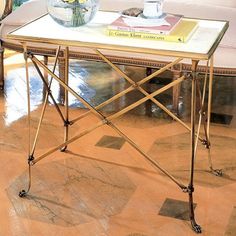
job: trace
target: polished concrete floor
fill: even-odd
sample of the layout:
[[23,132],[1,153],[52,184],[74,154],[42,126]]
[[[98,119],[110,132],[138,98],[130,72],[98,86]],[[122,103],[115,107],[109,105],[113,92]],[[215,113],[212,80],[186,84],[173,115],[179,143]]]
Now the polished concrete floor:
[[[5,89],[0,98],[1,125],[0,148],[1,153],[0,172],[0,236],[17,236],[52,235],[99,236],[187,236],[195,235],[188,220],[188,195],[169,179],[145,160],[142,156],[111,128],[104,125],[69,145],[66,152],[57,151],[43,159],[32,167],[32,185],[29,195],[25,198],[18,198],[18,192],[27,186],[27,166],[28,140],[25,73],[23,65],[14,63],[6,66]],[[202,235],[213,236],[236,236],[236,78],[226,77],[216,77],[213,86],[212,120],[211,131],[211,156],[215,167],[223,169],[223,177],[212,176],[208,168],[208,150],[199,144],[196,163],[194,199],[196,219],[203,229]],[[188,184],[190,151],[189,146],[189,132],[150,102],[146,102],[122,117],[115,120],[115,124],[157,162],[183,183]],[[97,105],[127,87],[127,83],[107,66],[101,63],[83,62],[71,62],[70,73],[70,85],[92,105]],[[50,148],[55,147],[63,141],[63,125],[54,105],[50,102],[47,108],[34,155],[36,158]],[[43,87],[34,69],[30,66],[31,108],[32,112],[31,129],[32,137],[35,132],[42,107]],[[186,80],[182,85],[179,106],[181,120],[189,123],[190,82]],[[134,92],[100,110],[108,116],[144,96]],[[70,137],[84,130],[99,120],[91,114],[72,125],[70,131]],[[70,95],[70,121],[86,111],[81,103]],[[139,68],[123,68],[131,77],[141,79],[146,72]],[[172,92],[168,91],[157,98],[170,109],[172,108]],[[158,78],[144,88],[152,91],[164,85],[168,79]],[[57,101],[61,101],[58,84],[53,83],[52,91]]]

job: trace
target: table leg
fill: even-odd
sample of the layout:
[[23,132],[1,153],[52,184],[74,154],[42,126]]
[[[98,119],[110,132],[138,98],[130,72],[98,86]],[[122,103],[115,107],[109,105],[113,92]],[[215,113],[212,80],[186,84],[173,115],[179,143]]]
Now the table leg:
[[208,155],[209,167],[212,173],[217,176],[222,176],[222,174],[223,174],[221,169],[214,169],[213,167],[210,150],[210,128],[211,112],[212,94],[213,76],[213,55],[210,60],[210,68],[209,85],[208,102],[207,116],[206,129],[206,135],[208,142],[207,148],[208,150]]
[[[28,168],[29,177],[28,186],[27,190],[22,189],[19,193],[20,198],[21,197],[25,197],[28,192],[30,191],[31,185],[31,170],[33,163],[34,158],[34,154],[38,137],[45,111],[48,100],[49,95],[51,95],[50,90],[52,79],[52,77],[48,85],[45,80],[43,81],[45,81],[44,85],[47,90],[47,92],[44,99],[44,102],[41,114],[36,133],[33,144],[31,150],[31,137],[30,132],[31,134],[30,121],[31,117],[30,116],[30,90],[29,81],[28,62],[28,56],[27,49],[26,45],[22,45],[24,46],[24,54],[26,73],[27,92],[28,112],[28,129],[29,127],[28,142],[29,146],[28,147]],[[55,72],[56,66],[58,60],[58,56],[60,51],[60,47],[59,46],[56,55],[56,57],[53,69],[53,72]],[[43,77],[42,73],[40,77]]]
[[197,75],[196,71],[198,62],[193,60],[192,63],[192,88],[191,107],[191,151],[190,170],[190,178],[188,187],[189,201],[189,215],[191,223],[193,230],[197,233],[201,233],[201,227],[196,223],[194,211],[193,200],[194,184],[193,186],[194,178],[194,164],[196,155],[195,148],[196,143],[195,138],[195,132],[196,112],[196,85]]
[[[70,126],[69,116],[69,112],[68,95],[68,91],[65,87],[64,89],[65,95],[65,104],[64,102],[65,110],[65,115],[64,132],[64,142],[67,142],[68,140],[69,124]],[[70,48],[66,47],[64,52],[65,64],[65,74],[64,72],[65,80],[65,84],[68,85],[69,79],[69,49]],[[67,149],[67,145],[66,145],[60,150],[63,152]]]
[[24,51],[25,69],[26,73],[26,77],[27,95],[27,110],[28,114],[27,118],[28,126],[28,163],[28,185],[27,190],[24,190],[24,189],[19,192],[19,197],[23,197],[30,191],[31,185],[31,176],[32,178],[31,171],[31,162],[33,157],[30,155],[31,151],[31,124],[30,107],[30,87],[28,63],[27,46],[25,43],[23,45]]

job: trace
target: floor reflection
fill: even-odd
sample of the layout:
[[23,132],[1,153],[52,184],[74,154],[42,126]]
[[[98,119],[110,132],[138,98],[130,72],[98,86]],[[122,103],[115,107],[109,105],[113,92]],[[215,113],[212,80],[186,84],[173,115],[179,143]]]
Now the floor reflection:
[[[119,78],[108,66],[102,63],[72,62],[71,61],[69,77],[69,84],[73,90],[74,90],[89,103],[95,106],[101,103],[123,89],[124,84],[124,80]],[[25,68],[17,68],[19,69],[10,70],[7,74],[7,78],[5,82],[5,103],[6,111],[4,117],[7,126],[9,124],[27,114],[27,100],[25,76]],[[35,110],[38,106],[42,104],[44,91],[43,84],[34,68],[30,67],[29,71],[30,79],[31,111]],[[53,80],[51,90],[56,102],[60,103],[62,99],[61,97],[61,89],[57,81]],[[82,103],[76,99],[73,95],[69,94],[69,107],[84,107]],[[124,102],[123,98],[118,102],[120,103]],[[50,98],[49,101],[52,105],[52,101]],[[58,71],[55,72],[58,76]],[[106,110],[112,109],[111,107]]]
[[[69,82],[70,86],[89,103],[94,106],[98,105],[130,86],[127,82],[116,73],[107,65],[103,63],[79,61],[71,61],[70,65]],[[7,126],[14,121],[25,115],[27,111],[26,100],[26,93],[25,70],[24,67],[8,71],[5,86],[6,111],[4,117]],[[233,116],[235,111],[236,103],[236,82],[234,78],[228,77],[222,77],[216,76],[213,85],[213,99],[212,110],[219,115]],[[43,85],[38,75],[33,67],[30,67],[31,110],[35,110],[42,102],[44,91]],[[135,101],[144,97],[139,91],[133,91],[116,100],[102,109],[103,112],[115,112],[129,105]],[[189,113],[191,86],[191,82],[187,80],[182,83],[181,90],[181,96],[179,100],[179,107],[180,117],[184,118],[189,117]],[[132,113],[138,115],[145,115],[162,118],[169,118],[166,114],[152,102],[148,101],[132,110]],[[150,83],[146,83],[143,88],[150,93],[163,86],[170,81],[167,77],[163,79],[161,75],[160,77],[151,80]],[[134,67],[121,67],[134,81],[138,81],[145,77],[145,69]],[[172,93],[171,89],[166,92],[156,96],[156,99],[165,105],[168,109],[172,110]],[[63,100],[61,97],[62,90],[57,82],[53,80],[51,89],[55,100],[59,103]],[[70,107],[84,107],[82,103],[76,99],[73,95],[69,94],[69,103]],[[49,99],[51,105],[53,100]]]

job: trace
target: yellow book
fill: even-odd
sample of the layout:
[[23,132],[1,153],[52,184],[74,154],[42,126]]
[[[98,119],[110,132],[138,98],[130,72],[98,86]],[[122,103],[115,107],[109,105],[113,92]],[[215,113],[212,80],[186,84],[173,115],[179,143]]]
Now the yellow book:
[[172,32],[168,35],[164,35],[148,33],[140,32],[132,32],[128,31],[120,30],[107,29],[107,34],[110,36],[121,37],[125,37],[141,39],[155,40],[173,42],[177,42],[184,43],[188,41],[188,40],[192,35],[195,31],[198,25],[198,21],[192,20],[182,19]]

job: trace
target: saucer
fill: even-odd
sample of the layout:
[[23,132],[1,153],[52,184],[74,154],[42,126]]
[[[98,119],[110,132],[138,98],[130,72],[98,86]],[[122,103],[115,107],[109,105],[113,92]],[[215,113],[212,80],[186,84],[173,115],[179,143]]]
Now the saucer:
[[137,16],[145,19],[164,19],[165,18],[167,14],[166,13],[162,13],[162,15],[154,17],[148,17],[143,15],[143,13],[141,13]]

